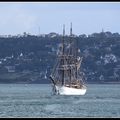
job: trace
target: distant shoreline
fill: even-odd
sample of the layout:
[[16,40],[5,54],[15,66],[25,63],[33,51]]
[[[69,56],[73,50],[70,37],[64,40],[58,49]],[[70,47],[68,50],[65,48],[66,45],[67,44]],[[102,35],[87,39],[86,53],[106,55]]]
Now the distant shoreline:
[[[98,82],[87,82],[84,84],[120,84],[120,82],[100,82],[102,83]],[[0,84],[52,84],[50,83],[27,83],[23,82],[17,83],[5,83],[7,82],[3,83],[5,82],[0,82]]]
[[120,82],[88,82],[85,84],[120,84]]

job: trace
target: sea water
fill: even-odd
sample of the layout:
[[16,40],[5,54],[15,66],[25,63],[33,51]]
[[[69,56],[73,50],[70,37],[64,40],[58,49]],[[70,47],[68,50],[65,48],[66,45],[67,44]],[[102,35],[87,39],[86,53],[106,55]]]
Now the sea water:
[[81,96],[65,96],[53,95],[51,90],[52,90],[51,85],[49,84],[0,84],[0,117],[35,117],[53,117],[57,118],[64,117],[120,117],[120,84],[87,84],[87,91],[85,95]]

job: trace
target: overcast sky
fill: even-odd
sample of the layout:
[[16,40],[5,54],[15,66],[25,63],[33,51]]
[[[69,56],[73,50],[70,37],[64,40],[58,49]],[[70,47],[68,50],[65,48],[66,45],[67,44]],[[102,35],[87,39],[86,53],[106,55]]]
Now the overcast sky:
[[46,34],[52,32],[54,32],[62,34],[62,29],[63,24],[65,24],[66,30],[66,34],[69,34],[70,24],[71,21],[73,24],[73,33],[78,35],[83,34],[83,33],[88,35],[89,34],[96,32],[101,32],[103,27],[104,31],[109,31],[113,33],[116,32],[120,33],[120,2],[0,2],[0,35],[6,35],[10,34],[12,35],[23,34],[23,32],[26,32],[32,34],[39,34],[39,32],[42,34]]

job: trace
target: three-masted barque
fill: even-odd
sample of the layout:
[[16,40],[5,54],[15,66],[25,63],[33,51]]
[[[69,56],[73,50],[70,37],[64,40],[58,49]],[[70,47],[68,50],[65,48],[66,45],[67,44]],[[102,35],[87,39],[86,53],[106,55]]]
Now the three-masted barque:
[[56,64],[55,64],[52,72],[50,76],[50,78],[52,82],[52,90],[53,94],[60,95],[84,95],[86,92],[87,88],[84,82],[83,77],[84,79],[82,72],[80,72],[80,68],[82,60],[82,57],[77,54],[80,53],[78,48],[77,45],[77,40],[75,40],[73,35],[72,32],[72,24],[71,22],[70,34],[69,39],[65,39],[65,38],[69,38],[65,36],[65,24],[63,27],[63,36],[62,43],[61,43],[57,53],[57,57]]

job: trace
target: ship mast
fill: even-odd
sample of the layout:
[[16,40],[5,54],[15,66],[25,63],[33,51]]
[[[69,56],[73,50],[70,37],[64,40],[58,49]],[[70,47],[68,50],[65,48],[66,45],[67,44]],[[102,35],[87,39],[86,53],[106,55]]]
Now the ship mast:
[[[72,24],[71,22],[70,33],[70,46],[72,42]],[[70,56],[72,52],[72,49],[70,49]]]
[[76,64],[76,81],[78,79],[78,75],[77,64],[78,60],[77,62],[78,49],[78,40],[76,38],[76,44],[75,45],[76,49],[75,47],[76,51],[75,56],[76,62],[75,60]]
[[[72,43],[72,24],[71,22],[70,33],[70,46]],[[72,72],[72,68],[70,68],[70,86],[71,84],[72,80],[71,82]],[[72,49],[71,47],[70,51],[70,55],[71,55]],[[70,60],[70,62],[71,62],[71,61]]]
[[[75,45],[74,43],[75,47],[75,52],[76,50],[75,55],[75,77],[77,81],[78,76],[77,78],[78,74],[77,67],[77,57],[78,53],[77,55],[78,50],[77,46],[78,42],[77,39],[75,43],[74,41]],[[70,32],[70,36],[71,40],[70,38],[70,44],[72,44],[72,40],[73,36],[72,31],[72,22],[71,25]],[[71,68],[70,70],[70,82],[71,80]],[[70,55],[71,55],[73,51],[72,52],[72,48],[70,51]]]
[[[64,43],[65,31],[65,25],[63,25],[63,39],[62,44],[63,48],[62,53],[63,54],[62,65],[64,65]],[[64,79],[65,73],[63,68],[62,75],[62,85],[64,85],[65,81]]]

